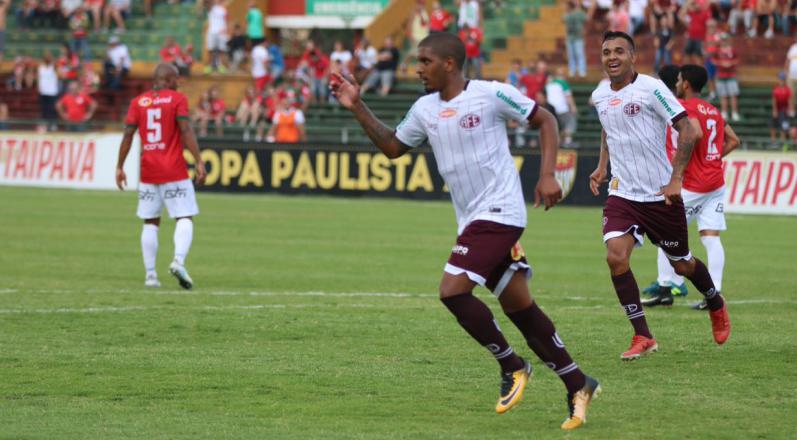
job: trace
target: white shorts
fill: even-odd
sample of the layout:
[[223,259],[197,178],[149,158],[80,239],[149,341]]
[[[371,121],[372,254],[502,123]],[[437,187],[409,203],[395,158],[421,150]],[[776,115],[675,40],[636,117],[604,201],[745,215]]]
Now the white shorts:
[[684,203],[687,219],[687,224],[691,224],[696,218],[699,231],[708,230],[712,230],[723,231],[727,229],[724,213],[724,206],[725,186],[708,193],[699,193],[686,190],[682,190],[682,196]]
[[159,218],[161,214],[164,203],[165,204],[170,217],[174,218],[191,217],[197,215],[199,211],[195,195],[194,187],[190,179],[185,179],[180,181],[170,182],[162,184],[156,184],[140,183],[138,188],[139,200],[137,211],[137,216],[142,219],[148,219]]
[[222,51],[227,51],[227,38],[225,34],[221,33],[207,33],[206,40],[206,49],[209,51],[215,51],[213,50]]

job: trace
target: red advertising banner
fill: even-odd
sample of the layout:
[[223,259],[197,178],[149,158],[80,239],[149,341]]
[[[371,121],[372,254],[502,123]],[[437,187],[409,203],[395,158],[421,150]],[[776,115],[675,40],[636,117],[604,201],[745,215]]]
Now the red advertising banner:
[[797,215],[797,153],[759,152],[736,151],[730,154],[725,160],[726,200],[726,212],[765,214],[782,214]]

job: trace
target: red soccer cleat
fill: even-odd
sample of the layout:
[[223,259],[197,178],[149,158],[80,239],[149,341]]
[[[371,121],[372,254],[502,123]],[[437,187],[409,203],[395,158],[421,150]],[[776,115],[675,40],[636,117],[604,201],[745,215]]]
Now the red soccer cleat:
[[632,361],[640,358],[640,357],[657,351],[658,347],[657,343],[655,339],[639,335],[633,336],[630,348],[625,352],[621,354],[621,359],[624,361]]
[[720,345],[724,344],[730,336],[730,322],[729,315],[727,311],[727,304],[723,304],[722,308],[715,311],[710,311],[709,313],[712,325],[712,331],[715,342]]

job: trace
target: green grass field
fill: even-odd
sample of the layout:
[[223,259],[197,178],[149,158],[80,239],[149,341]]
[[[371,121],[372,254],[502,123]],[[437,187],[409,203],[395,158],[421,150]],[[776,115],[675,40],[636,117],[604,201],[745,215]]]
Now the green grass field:
[[[144,290],[134,193],[1,188],[0,200],[0,438],[17,439],[221,439],[393,439],[578,439],[731,439],[794,438],[791,425],[797,410],[795,363],[797,359],[797,298],[795,294],[795,218],[730,215],[724,240],[727,256],[725,291],[729,301],[734,333],[724,347],[714,345],[707,315],[687,308],[684,301],[669,310],[651,309],[647,316],[660,345],[659,353],[632,364],[622,364],[618,355],[627,348],[632,333],[612,290],[601,241],[599,209],[556,208],[552,211],[532,210],[523,242],[535,271],[532,289],[584,371],[600,379],[605,391],[592,405],[588,425],[569,434],[558,429],[566,414],[564,389],[556,376],[533,357],[536,374],[521,405],[501,417],[493,412],[499,381],[497,366],[485,350],[470,340],[436,298],[437,285],[456,232],[451,203],[384,200],[200,194],[194,242],[187,264],[197,285],[191,292],[181,291],[165,270],[171,258],[173,221],[163,222],[158,266],[163,288]],[[490,294],[480,290],[514,347],[526,357],[532,354]],[[655,277],[655,251],[649,246],[635,252],[633,264],[639,283],[646,284]],[[694,234],[693,247],[698,257],[705,254]]]

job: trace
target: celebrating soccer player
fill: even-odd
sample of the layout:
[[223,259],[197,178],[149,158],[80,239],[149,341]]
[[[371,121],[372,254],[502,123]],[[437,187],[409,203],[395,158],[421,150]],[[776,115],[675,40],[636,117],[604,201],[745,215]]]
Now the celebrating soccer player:
[[[676,81],[673,87],[680,102],[686,109],[690,122],[700,130],[699,138],[688,166],[685,171],[682,194],[688,224],[696,219],[701,240],[707,252],[708,260],[708,269],[717,291],[721,291],[725,255],[720,239],[720,232],[726,229],[724,210],[725,185],[721,159],[738,147],[740,142],[734,131],[714,106],[699,98],[701,92],[708,79],[706,69],[697,65],[684,65],[676,74]],[[683,284],[683,278],[675,273],[661,247],[658,251],[658,288],[651,297],[642,301],[643,306],[669,305],[673,303],[672,286]],[[677,143],[677,132],[668,127],[667,146],[668,156],[674,157]],[[707,302],[703,300],[692,307],[698,310],[704,310],[708,307]]]
[[[685,276],[705,297],[708,305],[714,339],[722,345],[730,335],[730,322],[725,302],[714,285],[706,265],[689,252],[686,218],[681,192],[684,173],[701,131],[691,123],[684,108],[661,81],[635,71],[636,54],[633,38],[622,32],[607,32],[604,36],[601,52],[601,62],[611,81],[598,87],[591,95],[603,127],[599,164],[590,177],[590,189],[598,196],[600,184],[606,181],[608,164],[611,159],[612,176],[609,186],[609,195],[603,213],[603,236],[607,249],[607,261],[618,298],[635,332],[629,349],[620,355],[622,360],[633,360],[657,350],[658,346],[648,327],[640,300],[639,288],[630,267],[630,256],[634,246],[642,246],[644,234],[665,252],[676,273]],[[671,164],[667,157],[665,146],[666,127],[669,122],[678,133],[677,150]]]
[[194,132],[189,123],[187,99],[183,94],[176,91],[178,74],[177,68],[170,64],[160,64],[155,68],[152,90],[138,96],[131,102],[125,122],[126,128],[121,143],[116,172],[116,182],[121,191],[127,183],[123,165],[131,147],[134,134],[139,130],[142,151],[140,171],[139,198],[137,214],[144,222],[141,238],[142,253],[146,272],[145,287],[160,287],[156,270],[156,260],[158,245],[158,231],[162,209],[165,204],[170,216],[177,219],[174,234],[174,258],[168,269],[183,288],[190,289],[194,284],[185,267],[185,262],[193,237],[193,217],[199,213],[192,182],[189,177],[183,153],[183,142],[194,158],[197,184],[201,185],[207,175],[202,161]]
[[466,80],[461,70],[466,57],[463,43],[453,34],[434,33],[419,42],[417,73],[429,93],[417,100],[395,131],[379,121],[361,99],[355,82],[336,75],[329,86],[341,105],[350,110],[375,145],[389,158],[398,157],[429,140],[439,169],[450,191],[458,223],[458,237],[445,268],[439,291],[441,300],[468,334],[490,351],[500,365],[502,377],[496,412],[504,413],[519,403],[532,369],[530,363],[516,354],[498,327],[489,308],[471,293],[476,284],[486,286],[498,299],[504,312],[518,328],[535,354],[562,379],[566,387],[569,416],[562,425],[563,429],[576,429],[585,422],[587,407],[600,388],[596,380],[583,374],[566,350],[551,321],[531,297],[527,283],[531,270],[518,241],[526,225],[526,208],[518,174],[507,144],[506,122],[512,120],[523,123],[527,121],[541,132],[541,163],[540,178],[535,190],[535,206],[543,203],[546,209],[553,207],[562,197],[562,191],[554,176],[558,142],[558,129],[555,117],[511,86],[495,82]]

